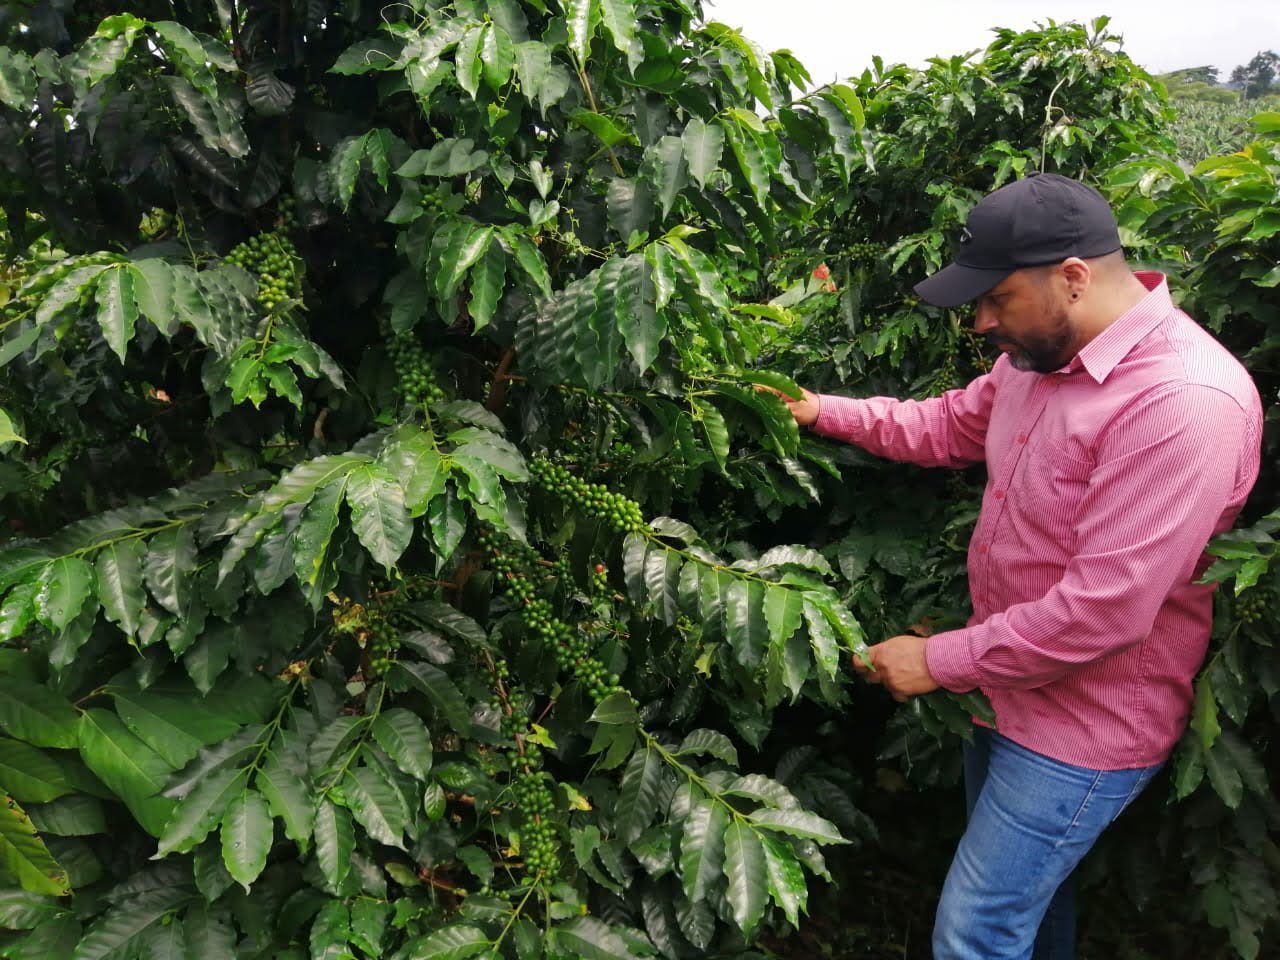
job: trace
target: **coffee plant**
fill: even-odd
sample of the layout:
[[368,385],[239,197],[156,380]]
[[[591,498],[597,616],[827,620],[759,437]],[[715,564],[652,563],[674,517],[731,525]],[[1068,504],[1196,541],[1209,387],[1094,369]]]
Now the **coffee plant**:
[[[808,388],[927,397],[966,381],[989,363],[960,311],[936,311],[908,296],[980,195],[1036,167],[1089,177],[1113,191],[1134,256],[1168,270],[1189,308],[1249,362],[1269,403],[1276,404],[1273,156],[1265,141],[1187,172],[1177,164],[1162,88],[1121,53],[1103,21],[1000,32],[982,56],[885,67],[816,89],[791,53],[766,51],[689,0],[422,0],[394,5],[244,1],[200,6],[37,3],[0,16],[0,271],[0,510],[0,954],[16,960],[759,956],[803,934],[818,899],[858,900],[878,831],[906,828],[939,849],[954,841],[936,824],[868,817],[886,783],[917,791],[954,784],[970,714],[989,715],[981,697],[934,694],[895,710],[878,692],[855,689],[848,662],[883,635],[964,622],[964,550],[983,478],[908,471],[801,433],[775,393]],[[1099,852],[1095,874],[1152,913],[1176,901],[1180,943],[1231,944],[1249,958],[1276,923],[1274,762],[1276,457],[1271,437],[1267,472],[1241,529],[1213,544],[1220,613],[1188,735],[1146,818]],[[1129,925],[1096,934],[1116,956],[1151,946]]]

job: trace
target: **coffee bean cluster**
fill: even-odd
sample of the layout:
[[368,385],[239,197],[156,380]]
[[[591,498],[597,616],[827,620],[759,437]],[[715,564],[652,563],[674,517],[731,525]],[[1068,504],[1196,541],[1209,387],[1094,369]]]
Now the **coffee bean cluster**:
[[532,480],[538,487],[579,508],[609,525],[618,533],[642,531],[647,527],[638,503],[622,495],[611,492],[605,485],[589,483],[574,475],[565,467],[543,458],[535,458],[529,467]]
[[396,380],[394,389],[399,399],[406,405],[414,406],[442,401],[447,396],[438,383],[427,350],[412,330],[390,338],[387,342],[387,349],[395,370]]
[[953,343],[948,349],[947,353],[934,372],[930,382],[929,395],[934,396],[939,395],[958,386],[959,380],[956,365],[956,348]]
[[381,676],[390,668],[399,649],[398,633],[388,621],[385,612],[381,608],[357,602],[348,597],[341,597],[331,612],[334,630],[338,633],[352,636],[367,654],[366,677]]
[[1237,618],[1241,621],[1247,623],[1258,623],[1263,621],[1274,607],[1276,598],[1274,589],[1267,587],[1255,587],[1238,599],[1236,604]]
[[281,228],[257,234],[233,248],[225,258],[227,262],[237,265],[256,276],[258,284],[257,300],[269,312],[287,300],[302,300],[302,261],[295,246]]
[[990,370],[992,362],[988,355],[988,348],[984,339],[971,331],[966,331],[964,336],[967,358],[974,368],[984,373]]
[[555,802],[551,787],[551,778],[544,772],[538,771],[522,775],[515,780],[512,787],[522,819],[521,844],[525,867],[531,873],[552,876],[560,871],[559,845],[553,823],[555,808]]
[[502,543],[493,533],[485,532],[478,539],[479,545],[491,554],[491,562],[500,586],[512,594],[522,606],[521,616],[525,627],[551,649],[561,669],[575,677],[585,688],[597,704],[614,693],[625,693],[618,675],[607,671],[604,665],[593,653],[589,639],[569,624],[555,616],[551,603],[540,595],[540,581],[543,588],[552,585],[566,569],[559,563],[543,569],[536,565],[537,553],[531,548],[513,541]]
[[600,563],[596,563],[593,568],[591,578],[591,584],[592,592],[596,594],[607,594],[610,590],[607,565]]
[[856,263],[871,263],[883,256],[885,249],[884,244],[868,241],[853,244],[848,250],[849,258]]

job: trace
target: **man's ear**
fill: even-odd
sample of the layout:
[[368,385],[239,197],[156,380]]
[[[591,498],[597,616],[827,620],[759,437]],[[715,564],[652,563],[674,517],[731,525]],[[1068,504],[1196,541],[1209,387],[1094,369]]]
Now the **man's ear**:
[[1059,265],[1059,273],[1064,283],[1068,297],[1073,300],[1084,294],[1093,277],[1093,271],[1086,261],[1077,257],[1069,257]]

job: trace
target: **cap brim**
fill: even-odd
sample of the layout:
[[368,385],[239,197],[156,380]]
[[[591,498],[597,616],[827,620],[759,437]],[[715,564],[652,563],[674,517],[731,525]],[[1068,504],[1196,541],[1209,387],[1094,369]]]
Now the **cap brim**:
[[953,263],[915,285],[913,289],[924,301],[939,307],[954,307],[969,302],[989,290],[1018,268],[979,268]]

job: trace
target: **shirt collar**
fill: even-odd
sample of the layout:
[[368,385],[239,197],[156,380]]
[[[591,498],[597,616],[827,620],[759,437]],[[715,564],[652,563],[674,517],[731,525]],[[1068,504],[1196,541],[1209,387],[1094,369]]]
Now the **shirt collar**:
[[1134,275],[1149,292],[1081,349],[1063,371],[1072,371],[1083,367],[1097,383],[1102,384],[1112,371],[1137,344],[1174,310],[1165,275],[1157,271],[1134,271]]

